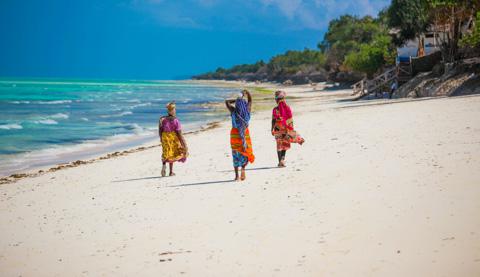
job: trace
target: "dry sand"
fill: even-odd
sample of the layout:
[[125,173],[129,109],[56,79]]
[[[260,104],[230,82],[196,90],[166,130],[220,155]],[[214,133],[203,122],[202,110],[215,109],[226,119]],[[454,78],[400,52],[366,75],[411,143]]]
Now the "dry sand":
[[[187,136],[191,155],[186,164],[175,164],[177,177],[160,178],[161,149],[157,147],[58,171],[0,186],[0,276],[396,276],[480,276],[480,96],[404,101],[335,102],[335,98],[347,96],[350,91],[290,93],[292,106],[296,128],[307,140],[303,146],[294,145],[287,153],[287,168],[277,169],[275,143],[270,134],[270,112],[255,112],[250,127],[257,161],[248,166],[246,182],[233,182],[229,142],[229,121],[217,128]],[[296,87],[289,91],[312,90],[308,87]]]

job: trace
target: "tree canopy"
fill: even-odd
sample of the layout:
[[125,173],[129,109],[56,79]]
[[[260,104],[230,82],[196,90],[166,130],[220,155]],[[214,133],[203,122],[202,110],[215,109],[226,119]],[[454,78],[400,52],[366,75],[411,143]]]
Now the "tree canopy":
[[[386,67],[395,64],[396,46],[400,46],[408,40],[418,38],[424,33],[433,28],[437,32],[442,31],[446,34],[439,42],[445,62],[451,62],[458,58],[458,47],[480,47],[480,0],[392,0],[391,5],[380,12],[377,17],[368,16],[360,17],[349,15],[344,15],[331,21],[323,38],[318,44],[318,50],[309,49],[290,51],[274,56],[267,62],[259,61],[253,64],[244,64],[235,66],[229,69],[219,68],[214,72],[204,74],[208,77],[222,78],[229,74],[254,74],[260,72],[269,76],[274,76],[284,74],[293,74],[307,70],[328,71],[332,77],[341,72],[359,72],[371,77],[380,72]],[[463,34],[461,29],[470,24],[473,28],[469,33]]]

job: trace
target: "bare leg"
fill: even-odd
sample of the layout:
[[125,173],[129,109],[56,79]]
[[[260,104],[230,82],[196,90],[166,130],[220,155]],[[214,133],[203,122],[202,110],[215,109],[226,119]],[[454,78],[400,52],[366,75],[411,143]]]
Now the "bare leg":
[[235,181],[240,181],[239,172],[238,171],[238,167],[234,167],[235,175]]
[[280,166],[280,163],[282,159],[282,151],[277,151],[278,161]]
[[282,150],[281,152],[280,150],[280,158],[279,167],[285,167],[285,162],[286,150]]
[[240,178],[242,181],[246,179],[245,168],[246,165],[243,165],[241,171],[241,178]]
[[162,165],[161,176],[164,177],[166,176],[166,162],[163,162]]
[[169,163],[169,170],[170,168],[169,176],[175,176],[175,173],[173,173],[173,163]]

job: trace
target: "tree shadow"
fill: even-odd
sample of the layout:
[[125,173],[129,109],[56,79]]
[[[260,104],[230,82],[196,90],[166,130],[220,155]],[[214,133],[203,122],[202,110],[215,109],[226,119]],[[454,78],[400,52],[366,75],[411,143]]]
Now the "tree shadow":
[[177,185],[167,186],[170,187],[182,187],[191,186],[204,185],[215,184],[226,183],[235,182],[234,180],[230,179],[228,180],[214,181],[206,182],[190,183]]

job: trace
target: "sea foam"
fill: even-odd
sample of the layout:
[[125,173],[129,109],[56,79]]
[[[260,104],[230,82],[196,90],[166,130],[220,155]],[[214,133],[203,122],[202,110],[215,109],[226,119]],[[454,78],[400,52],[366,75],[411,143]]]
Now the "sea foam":
[[4,125],[0,125],[0,129],[6,130],[23,129],[22,125],[18,124],[6,124]]
[[59,113],[49,116],[49,118],[56,119],[68,119],[69,117],[69,115],[62,113]]
[[34,103],[39,104],[44,104],[48,105],[59,104],[72,103],[72,101],[70,100],[56,100],[52,101],[39,101]]
[[33,121],[33,123],[39,124],[50,125],[54,125],[58,124],[58,122],[52,119],[43,119],[41,120]]

